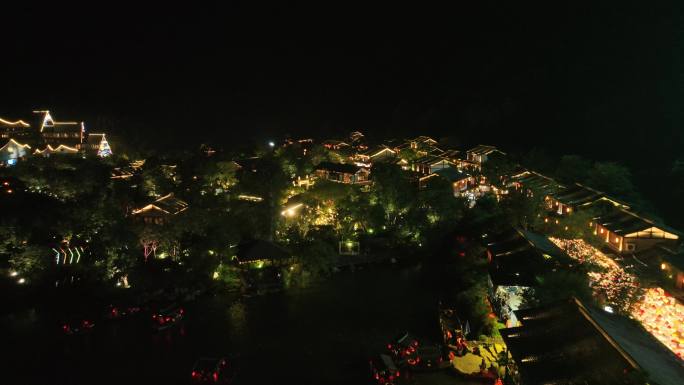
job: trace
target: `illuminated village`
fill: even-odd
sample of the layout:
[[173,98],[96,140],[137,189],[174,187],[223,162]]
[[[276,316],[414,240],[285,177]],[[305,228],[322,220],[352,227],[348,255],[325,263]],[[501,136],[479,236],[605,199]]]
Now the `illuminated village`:
[[[364,357],[371,363],[356,372],[365,382],[382,384],[437,383],[547,384],[552,383],[681,384],[684,378],[684,259],[680,246],[681,232],[643,214],[626,201],[581,183],[563,183],[521,165],[502,149],[489,145],[450,149],[429,136],[371,142],[358,130],[343,138],[283,138],[266,142],[247,153],[232,152],[208,144],[182,153],[131,157],[110,146],[104,133],[92,133],[82,121],[56,121],[50,111],[35,111],[24,118],[0,118],[0,189],[3,211],[2,270],[9,288],[20,300],[10,305],[19,312],[35,303],[50,302],[55,332],[72,341],[91,338],[135,317],[151,317],[144,327],[179,338],[192,333],[192,320],[199,315],[196,304],[208,296],[224,299],[232,323],[252,301],[310,289],[344,277],[374,276],[399,266],[427,270],[443,283],[432,307],[438,318],[429,332],[410,330],[377,330],[384,340]],[[203,381],[204,372],[194,367],[189,379]],[[250,370],[237,366],[236,371],[248,378]]]

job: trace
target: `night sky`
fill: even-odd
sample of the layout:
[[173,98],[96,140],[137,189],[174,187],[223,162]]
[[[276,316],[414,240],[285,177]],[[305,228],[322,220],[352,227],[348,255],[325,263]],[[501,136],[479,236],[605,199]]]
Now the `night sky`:
[[333,136],[359,129],[376,138],[423,134],[453,138],[452,144],[493,143],[513,151],[543,146],[553,152],[586,154],[594,158],[620,160],[632,165],[644,159],[670,160],[681,154],[684,83],[682,56],[684,19],[676,1],[650,3],[617,1],[552,3],[514,2],[466,2],[453,8],[431,7],[415,1],[411,6],[354,4],[348,1],[314,5],[271,4],[253,1],[247,5],[236,2],[183,2],[183,6],[167,2],[145,5],[123,2],[35,5],[1,6],[3,91],[0,95],[0,117],[22,118],[35,108],[50,108],[58,119],[85,119],[92,131],[105,131],[124,140],[178,148],[209,140],[228,147],[238,139],[308,135]]

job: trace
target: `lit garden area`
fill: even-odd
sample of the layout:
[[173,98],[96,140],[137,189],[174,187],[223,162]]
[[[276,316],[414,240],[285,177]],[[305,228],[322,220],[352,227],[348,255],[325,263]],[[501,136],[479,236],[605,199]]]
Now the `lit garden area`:
[[651,288],[644,290],[640,288],[637,276],[625,270],[609,257],[581,239],[562,239],[553,237],[549,239],[563,250],[572,258],[583,264],[588,264],[591,270],[588,274],[591,286],[596,296],[603,299],[606,304],[605,310],[611,312],[615,309],[626,314],[639,321],[645,329],[667,347],[681,359],[684,359],[684,306],[669,295],[661,288]]

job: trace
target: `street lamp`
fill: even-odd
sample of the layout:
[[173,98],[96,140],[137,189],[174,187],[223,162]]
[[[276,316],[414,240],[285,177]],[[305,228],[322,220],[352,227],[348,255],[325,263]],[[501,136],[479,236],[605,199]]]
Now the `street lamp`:
[[270,148],[274,148],[275,147],[275,143],[273,141],[269,141],[268,144]]

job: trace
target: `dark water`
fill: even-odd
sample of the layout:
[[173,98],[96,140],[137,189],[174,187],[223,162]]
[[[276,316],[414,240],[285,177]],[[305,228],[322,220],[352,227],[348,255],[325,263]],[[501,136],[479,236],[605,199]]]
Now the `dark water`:
[[90,335],[68,337],[60,336],[54,325],[42,319],[39,311],[3,319],[2,326],[9,338],[3,343],[5,375],[11,378],[8,384],[187,384],[193,363],[198,357],[228,356],[238,369],[237,384],[369,384],[368,359],[382,349],[389,339],[406,330],[437,342],[439,333],[436,308],[440,283],[439,278],[418,265],[408,266],[378,266],[354,272],[344,272],[313,288],[238,300],[225,297],[204,298],[186,306],[186,317],[183,327],[154,334],[130,320],[101,321]]

